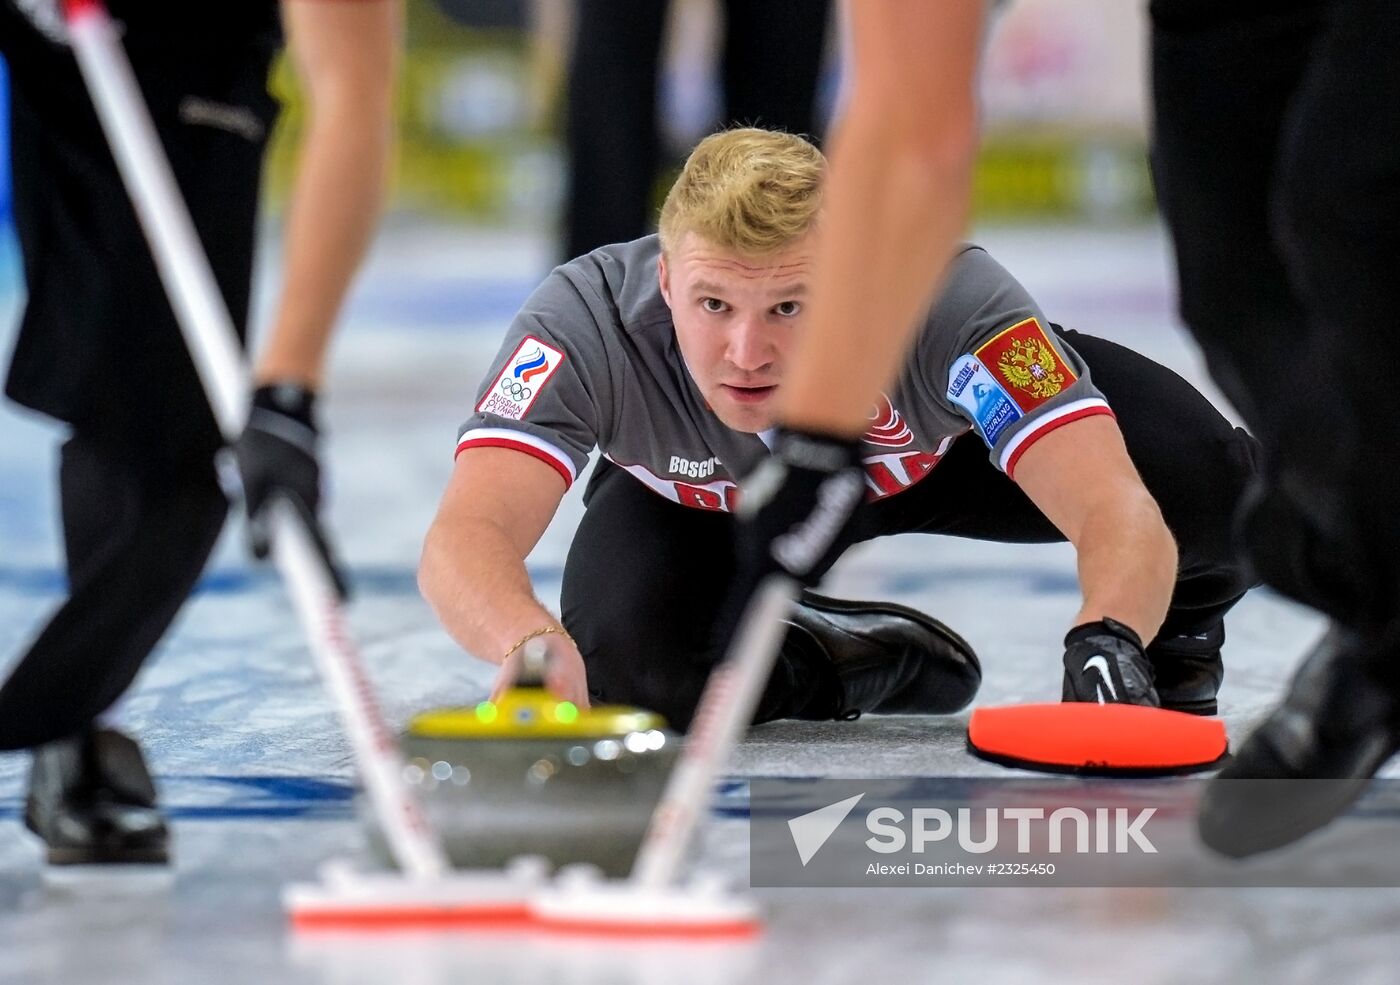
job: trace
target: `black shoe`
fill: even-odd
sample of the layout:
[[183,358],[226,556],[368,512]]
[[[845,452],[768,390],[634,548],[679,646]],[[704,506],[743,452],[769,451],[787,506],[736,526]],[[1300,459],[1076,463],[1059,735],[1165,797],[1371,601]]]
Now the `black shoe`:
[[1198,826],[1203,842],[1224,855],[1242,857],[1282,847],[1327,824],[1355,801],[1371,778],[1400,747],[1400,704],[1394,684],[1380,681],[1372,669],[1400,655],[1376,640],[1333,626],[1300,667],[1282,704],[1245,740],[1232,759],[1208,785],[1202,798]]
[[1216,715],[1218,710],[1217,696],[1224,674],[1221,652],[1225,637],[1223,621],[1204,632],[1157,639],[1146,650],[1146,655],[1153,668],[1154,684],[1163,708],[1200,715]]
[[822,719],[858,717],[860,713],[901,714],[949,714],[969,705],[981,682],[981,666],[971,647],[942,623],[918,611],[892,603],[837,600],[805,591],[788,622],[799,646],[819,653],[835,669],[836,687],[801,716]]
[[34,753],[25,813],[26,826],[46,842],[48,863],[55,865],[90,864],[161,864],[168,861],[168,830],[156,804],[156,791],[137,742],[111,729],[96,729],[37,748]]
[[1114,619],[1106,618],[1073,628],[1065,638],[1064,669],[1062,700],[1067,702],[1122,703],[1157,707],[1161,703],[1153,683],[1153,671],[1135,631]]

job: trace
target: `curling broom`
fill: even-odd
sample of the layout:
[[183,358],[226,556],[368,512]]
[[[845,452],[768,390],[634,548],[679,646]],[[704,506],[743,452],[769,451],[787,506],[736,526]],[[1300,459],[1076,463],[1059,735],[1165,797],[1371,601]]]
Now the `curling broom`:
[[[402,777],[402,762],[346,623],[332,580],[300,517],[287,503],[273,503],[274,560],[290,592],[320,672],[332,696],[353,749],[357,768],[400,874],[364,874],[333,867],[319,886],[290,887],[284,898],[296,926],[469,925],[480,920],[494,925],[526,918],[525,898],[541,874],[531,869],[501,873],[453,873],[440,844]],[[250,378],[229,316],[114,26],[101,0],[65,0],[65,15],[79,68],[151,249],[158,270],[221,431],[229,442],[237,438],[246,422]]]

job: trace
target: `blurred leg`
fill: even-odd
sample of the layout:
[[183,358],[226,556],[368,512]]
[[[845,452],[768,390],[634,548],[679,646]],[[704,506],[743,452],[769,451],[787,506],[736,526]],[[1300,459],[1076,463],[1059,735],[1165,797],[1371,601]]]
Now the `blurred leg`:
[[1354,458],[1362,426],[1340,394],[1354,384],[1337,378],[1270,227],[1281,174],[1279,152],[1291,127],[1292,103],[1307,84],[1326,5],[1319,0],[1221,5],[1189,0],[1155,0],[1151,7],[1155,122],[1153,164],[1159,199],[1176,245],[1182,315],[1202,348],[1213,376],[1245,417],[1265,449],[1263,479],[1245,503],[1244,542],[1263,580],[1291,597],[1351,622],[1372,606],[1375,589],[1365,570],[1351,560],[1365,554],[1368,537],[1335,482]]
[[221,529],[227,507],[210,459],[180,462],[147,459],[139,450],[114,444],[104,435],[76,435],[63,448],[61,472],[62,511],[70,581],[69,596],[0,689],[0,748],[12,749],[39,745],[81,731],[128,688],[151,650],[163,636],[198,579]]
[[726,23],[722,73],[725,93],[726,125],[755,126],[797,134],[816,135],[815,98],[830,15],[830,0],[726,0],[725,11]]
[[[23,47],[45,57],[14,62],[12,86],[16,220],[25,266],[28,298],[6,391],[16,400],[72,424],[74,437],[63,448],[60,481],[71,595],[0,688],[0,747],[12,748],[43,743],[84,729],[128,687],[193,586],[217,537],[226,509],[212,462],[222,440],[71,56],[57,47]],[[246,321],[263,149],[277,106],[265,90],[271,51],[262,43],[178,52],[129,40],[137,77],[238,331]],[[231,130],[188,117],[181,110],[191,100],[217,101],[257,125]]]
[[657,77],[667,6],[666,0],[579,0],[576,6],[575,36],[568,78],[566,101],[566,141],[570,153],[565,228],[565,260],[604,245],[632,240],[651,230],[651,195],[658,168]]
[[[1357,608],[1362,626],[1380,627],[1400,618],[1400,526],[1394,510],[1400,499],[1400,422],[1394,393],[1385,385],[1387,352],[1394,346],[1393,320],[1400,309],[1400,143],[1400,57],[1392,44],[1400,35],[1400,7],[1388,0],[1350,0],[1329,4],[1303,83],[1291,102],[1278,165],[1272,215],[1275,239],[1307,318],[1311,352],[1331,386],[1300,424],[1285,466],[1308,479],[1309,501],[1336,502],[1354,536],[1339,545],[1349,563],[1363,573],[1371,590]],[[1273,380],[1272,398],[1287,400]],[[1333,456],[1319,455],[1319,447],[1336,451]]]

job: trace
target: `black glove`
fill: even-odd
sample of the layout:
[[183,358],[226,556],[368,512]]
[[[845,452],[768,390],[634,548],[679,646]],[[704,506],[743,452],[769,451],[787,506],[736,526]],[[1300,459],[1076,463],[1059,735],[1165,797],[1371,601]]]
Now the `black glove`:
[[766,575],[781,571],[809,588],[818,582],[846,549],[860,537],[857,524],[867,488],[857,441],[779,428],[771,454],[744,484],[738,508],[738,582],[752,590]]
[[1153,684],[1153,672],[1139,636],[1129,627],[1111,618],[1075,627],[1065,637],[1063,700],[1104,703],[1123,703],[1160,707],[1160,700]]
[[857,441],[779,428],[770,455],[743,483],[739,502],[735,576],[715,621],[712,645],[718,655],[726,654],[754,593],[767,576],[782,572],[807,587],[816,584],[847,547],[859,539],[866,485]]
[[326,564],[342,601],[348,597],[348,587],[319,519],[320,499],[320,469],[317,457],[319,434],[314,417],[315,393],[299,384],[284,383],[259,387],[254,393],[248,425],[234,446],[243,485],[250,552],[258,559],[266,559],[270,550],[270,515],[267,507],[275,496],[283,496],[303,518],[314,544]]

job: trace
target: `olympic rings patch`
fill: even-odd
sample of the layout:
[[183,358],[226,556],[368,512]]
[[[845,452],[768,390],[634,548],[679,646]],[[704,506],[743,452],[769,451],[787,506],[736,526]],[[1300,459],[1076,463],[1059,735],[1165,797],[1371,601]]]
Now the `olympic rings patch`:
[[521,421],[565,359],[563,352],[533,336],[526,336],[504,361],[494,382],[485,391],[476,407],[476,412]]

